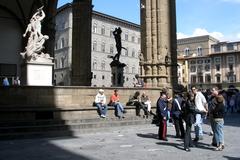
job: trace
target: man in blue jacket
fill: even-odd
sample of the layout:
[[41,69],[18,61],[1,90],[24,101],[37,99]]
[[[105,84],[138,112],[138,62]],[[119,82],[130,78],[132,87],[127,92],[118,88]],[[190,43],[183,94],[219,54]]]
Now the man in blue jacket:
[[158,134],[160,140],[168,141],[167,136],[166,138],[167,132],[167,117],[168,107],[167,105],[168,101],[166,92],[162,92],[161,91],[160,96],[157,102],[157,113],[159,117],[160,123],[159,127]]

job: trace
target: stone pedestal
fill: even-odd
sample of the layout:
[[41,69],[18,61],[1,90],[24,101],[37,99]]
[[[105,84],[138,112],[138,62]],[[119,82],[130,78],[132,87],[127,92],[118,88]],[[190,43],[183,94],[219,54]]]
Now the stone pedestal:
[[123,63],[119,63],[121,62],[114,60],[116,61],[113,61],[110,63],[112,76],[112,86],[115,87],[123,87],[124,83],[124,67],[127,65]]
[[53,63],[50,63],[28,62],[22,65],[22,75],[21,84],[29,86],[52,86],[53,84]]

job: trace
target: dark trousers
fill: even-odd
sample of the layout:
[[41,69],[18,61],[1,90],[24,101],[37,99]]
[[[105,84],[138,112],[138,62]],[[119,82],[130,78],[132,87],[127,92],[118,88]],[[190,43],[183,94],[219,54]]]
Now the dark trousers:
[[163,139],[161,140],[166,139],[167,131],[167,121],[163,119],[160,119],[160,123],[158,133],[159,139]]
[[147,107],[143,104],[140,102],[135,102],[134,104],[136,107],[136,115],[139,116],[140,116],[140,110],[143,109],[144,113],[144,115],[148,115]]
[[190,124],[186,123],[186,130],[184,140],[184,148],[187,149],[191,146],[193,145],[192,139],[191,136],[191,130],[192,124]]
[[180,137],[178,138],[182,137],[183,139],[184,135],[184,130],[183,121],[182,117],[176,118],[177,117],[173,117],[175,128],[176,133],[176,137]]

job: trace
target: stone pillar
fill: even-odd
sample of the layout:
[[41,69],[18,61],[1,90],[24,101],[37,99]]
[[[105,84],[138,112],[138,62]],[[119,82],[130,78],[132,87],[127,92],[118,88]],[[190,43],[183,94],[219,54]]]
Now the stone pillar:
[[[141,0],[141,38],[142,40],[141,47],[144,59],[143,65],[144,71],[141,72],[146,74],[141,76],[145,81],[147,87],[161,87],[159,88],[165,87],[172,88],[174,84],[178,84],[175,80],[177,77],[177,67],[176,38],[176,21],[175,0],[150,0],[152,1],[146,0]],[[169,61],[165,61],[168,57]]]
[[71,81],[72,79],[71,85],[80,86],[90,86],[92,77],[91,70],[91,32],[92,24],[91,26],[92,18],[92,0],[74,0],[72,9],[73,15],[73,23],[72,50],[72,70]]

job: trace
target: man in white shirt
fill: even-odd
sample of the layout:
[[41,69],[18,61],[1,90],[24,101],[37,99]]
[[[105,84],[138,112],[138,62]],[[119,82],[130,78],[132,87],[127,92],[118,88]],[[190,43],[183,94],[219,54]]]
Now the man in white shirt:
[[106,97],[104,93],[104,90],[103,89],[99,89],[98,93],[95,98],[95,103],[98,109],[98,111],[100,115],[101,118],[105,118],[106,117],[107,109],[106,101]]
[[196,114],[196,121],[194,125],[195,131],[195,137],[194,141],[202,140],[203,138],[203,131],[202,127],[203,119],[203,115],[205,115],[206,114],[208,110],[206,98],[204,96],[200,91],[198,91],[196,87],[193,87],[191,88],[193,93],[194,93],[195,97],[194,99],[196,108],[197,109],[201,112],[203,113],[201,114]]

